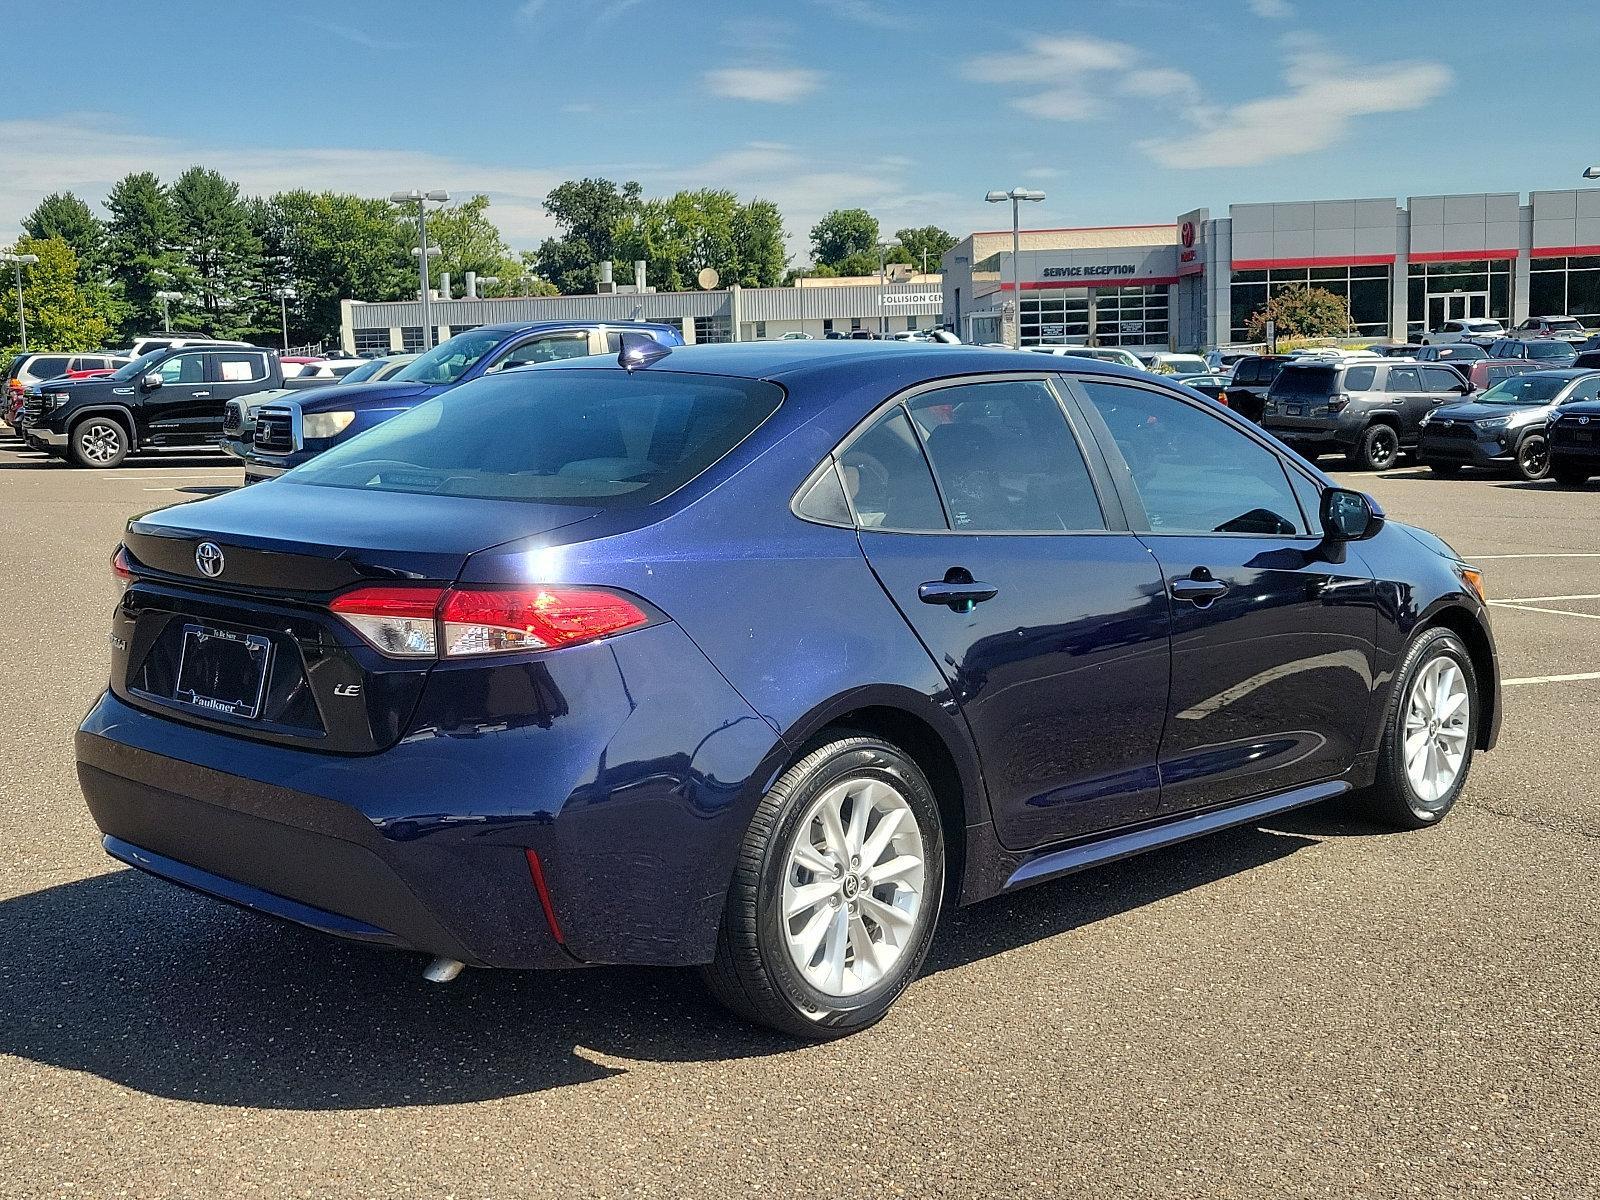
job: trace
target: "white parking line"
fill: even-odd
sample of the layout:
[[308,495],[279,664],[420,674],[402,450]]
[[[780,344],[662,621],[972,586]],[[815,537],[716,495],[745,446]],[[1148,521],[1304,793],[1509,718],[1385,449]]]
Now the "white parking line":
[[1491,605],[1514,610],[1566,616],[1600,620],[1600,614],[1596,614],[1552,609],[1541,607],[1501,601],[1490,601]]
[[1515,605],[1548,602],[1600,599],[1600,593],[1592,594],[1556,595],[1515,598],[1504,598],[1490,601],[1494,604]]
[[1600,553],[1592,552],[1552,552],[1546,553],[1473,554],[1463,555],[1469,562],[1484,560],[1528,559],[1557,558],[1600,558]]
[[1563,682],[1600,680],[1600,672],[1565,674],[1508,679],[1502,680],[1502,686],[1511,686]]

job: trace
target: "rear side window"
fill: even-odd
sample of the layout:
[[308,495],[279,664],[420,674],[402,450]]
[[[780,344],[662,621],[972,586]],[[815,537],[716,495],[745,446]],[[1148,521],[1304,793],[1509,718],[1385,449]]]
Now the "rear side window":
[[863,528],[914,531],[946,530],[947,525],[934,482],[910,422],[903,409],[897,406],[883,415],[838,455],[840,471],[855,523]]
[[1081,386],[1106,426],[1129,469],[1152,532],[1170,534],[1232,533],[1289,536],[1308,532],[1279,457],[1221,419],[1174,397],[1147,389],[1083,380]]
[[1050,532],[1103,530],[1105,523],[1087,467],[1054,393],[1042,380],[1021,380],[969,384],[944,388],[914,397],[907,405],[945,500],[951,526],[958,531],[1005,532]]
[[783,394],[778,386],[760,381],[657,371],[534,371],[492,376],[458,387],[335,447],[291,473],[293,482],[358,489],[622,508],[643,506],[670,494],[717,462],[778,408]]
[[1245,359],[1236,366],[1234,374],[1234,382],[1243,385],[1255,384],[1261,381],[1262,376],[1261,369],[1262,364],[1260,359]]
[[1412,393],[1421,391],[1422,387],[1418,369],[1394,367],[1389,370],[1386,390],[1391,393]]
[[1373,365],[1364,365],[1348,368],[1345,374],[1344,385],[1346,391],[1368,391],[1373,389],[1377,368]]
[[[212,355],[216,380],[220,382],[250,382],[263,380],[268,376],[265,355],[245,352],[217,352]],[[317,370],[316,364],[307,364],[298,373],[313,376]]]

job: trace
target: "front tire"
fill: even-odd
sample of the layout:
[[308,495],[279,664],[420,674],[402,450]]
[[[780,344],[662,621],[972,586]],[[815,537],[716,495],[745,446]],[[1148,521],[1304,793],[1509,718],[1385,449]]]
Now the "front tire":
[[1445,462],[1433,462],[1428,464],[1430,470],[1433,475],[1443,478],[1453,478],[1459,475],[1462,464]]
[[1399,437],[1397,432],[1391,425],[1375,424],[1365,430],[1351,455],[1352,464],[1360,469],[1376,471],[1391,468],[1398,459],[1400,451]]
[[1542,480],[1550,474],[1551,464],[1549,444],[1547,436],[1541,432],[1529,432],[1518,443],[1515,456],[1517,472],[1523,480],[1532,482]]
[[1553,460],[1550,469],[1550,474],[1558,485],[1565,487],[1580,487],[1586,484],[1591,476],[1588,470],[1579,465],[1558,460]]
[[1398,673],[1380,748],[1377,777],[1369,798],[1375,817],[1402,829],[1423,829],[1439,823],[1453,806],[1465,785],[1471,764],[1479,715],[1478,684],[1467,647],[1448,629],[1434,628],[1421,635],[1409,650]]
[[841,734],[812,750],[785,772],[761,801],[746,833],[727,898],[714,961],[701,971],[712,995],[737,1014],[795,1037],[817,1040],[835,1039],[871,1025],[883,1016],[918,973],[931,943],[944,889],[944,851],[939,809],[924,774],[906,753],[881,738]]
[[106,469],[116,467],[126,458],[129,448],[128,431],[116,420],[105,417],[90,417],[73,426],[68,441],[68,454],[71,461],[80,466],[95,469]]

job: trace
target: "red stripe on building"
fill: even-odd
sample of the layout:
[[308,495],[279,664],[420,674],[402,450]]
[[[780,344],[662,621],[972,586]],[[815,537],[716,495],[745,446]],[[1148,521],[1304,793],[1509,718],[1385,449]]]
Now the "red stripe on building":
[[1466,250],[1410,253],[1408,257],[1410,262],[1428,263],[1433,262],[1442,262],[1515,259],[1518,253],[1516,249]]
[[1585,246],[1555,247],[1534,247],[1530,252],[1532,257],[1573,257],[1600,256],[1600,245],[1589,245]]
[[1233,260],[1232,270],[1247,270],[1285,268],[1391,265],[1395,260],[1395,254],[1389,254],[1246,260]]
[[[1126,286],[1164,286],[1176,283],[1179,277],[1174,275],[1157,277],[1095,277],[1087,279],[1036,281],[1024,281],[1022,285],[1023,291],[1036,290],[1113,287]],[[1012,291],[1014,286],[1010,281],[999,284],[999,291]]]

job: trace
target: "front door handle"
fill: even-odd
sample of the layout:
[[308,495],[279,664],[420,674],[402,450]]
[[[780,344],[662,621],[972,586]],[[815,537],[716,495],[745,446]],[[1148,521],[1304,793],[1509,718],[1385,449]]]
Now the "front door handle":
[[1169,585],[1169,592],[1174,599],[1188,601],[1204,607],[1228,592],[1230,585],[1222,580],[1215,579],[1207,568],[1197,567],[1187,576],[1172,580]]
[[946,606],[956,613],[970,612],[977,604],[994,598],[999,592],[998,586],[974,580],[967,569],[956,567],[948,570],[943,580],[923,582],[918,588],[918,597],[923,603]]
[[212,394],[208,391],[196,391],[191,394],[195,398],[209,398]]

